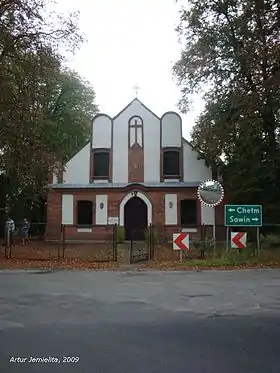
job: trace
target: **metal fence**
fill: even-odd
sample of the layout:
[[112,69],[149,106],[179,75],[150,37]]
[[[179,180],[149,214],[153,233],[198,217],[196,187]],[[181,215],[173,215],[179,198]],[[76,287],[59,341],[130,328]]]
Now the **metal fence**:
[[[215,236],[215,241],[213,238],[213,226],[209,225],[204,225],[196,227],[196,229],[192,229],[186,230],[189,232],[190,250],[191,251],[185,252],[185,256],[191,259],[201,259],[208,255],[221,255],[230,249],[230,236],[231,232],[247,232],[247,251],[252,252],[254,255],[258,249],[265,251],[272,251],[276,249],[280,249],[280,224],[266,224],[258,229],[255,227],[226,227],[223,225],[217,225],[214,230]],[[152,226],[152,236],[153,258],[158,261],[180,260],[180,251],[173,251],[173,233],[179,233],[185,230],[184,228],[180,227],[156,226]]]
[[[120,247],[124,248],[130,263],[149,260],[178,260],[178,252],[173,251],[173,233],[180,233],[185,228],[168,226],[151,225],[141,233],[137,232],[133,233],[130,240],[125,241],[124,227],[114,226],[103,226],[97,225],[82,227],[72,225],[61,225],[60,236],[56,241],[48,242],[44,241],[45,223],[31,223],[29,242],[22,244],[19,229],[12,233],[6,231],[2,246],[2,255],[7,258],[34,260],[78,260],[90,262],[101,262],[118,261],[121,253]],[[215,230],[215,251],[226,251],[227,235],[234,231],[243,231],[247,232],[248,247],[255,249],[258,237],[261,250],[272,250],[280,248],[280,224],[266,224],[258,230],[256,228],[244,227],[228,228],[223,225],[216,225]],[[204,253],[213,251],[213,226],[203,225],[190,230],[190,244],[192,257],[202,257]]]
[[79,258],[79,259],[87,261],[97,261],[102,262],[117,261],[117,225],[105,226],[95,225],[83,227],[72,225],[62,225],[61,230],[61,242],[62,250],[61,252],[62,258],[75,259]]
[[11,232],[5,228],[5,235],[3,243],[3,253],[5,258],[9,258],[25,260],[77,260],[91,262],[104,262],[117,261],[117,226],[108,226],[104,227],[98,226],[94,226],[83,228],[77,226],[61,225],[60,232],[60,237],[55,241],[44,241],[44,224],[37,223],[31,225],[30,234],[29,239],[23,242],[19,231]]
[[132,230],[129,245],[129,263],[131,264],[154,259],[153,258],[154,252],[154,248],[152,238],[152,234],[153,226],[149,224],[149,228],[138,230]]

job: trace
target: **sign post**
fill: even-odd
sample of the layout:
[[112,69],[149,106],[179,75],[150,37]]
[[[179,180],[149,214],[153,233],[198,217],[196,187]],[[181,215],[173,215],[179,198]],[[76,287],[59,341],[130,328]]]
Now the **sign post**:
[[247,237],[247,233],[245,232],[231,232],[231,248],[236,248],[240,250],[245,248],[246,246]]
[[[228,232],[228,227],[256,227],[257,231],[257,253],[259,254],[260,245],[259,234],[259,229],[262,225],[262,205],[225,205],[224,216],[224,222]],[[229,238],[227,233],[227,248],[229,247],[228,240]]]
[[213,208],[214,216],[212,227],[212,233],[214,248],[214,252],[215,254],[216,246],[216,220],[215,207],[219,205],[222,201],[224,196],[224,190],[222,186],[218,181],[214,180],[206,180],[200,184],[197,190],[197,194],[199,199],[201,203],[205,205]]
[[183,251],[185,251],[190,250],[189,241],[189,233],[185,233],[181,232],[183,233],[177,233],[173,234],[173,250],[178,251],[180,251],[180,260],[182,263],[183,259]]
[[262,205],[225,205],[225,226],[238,227],[262,227]]

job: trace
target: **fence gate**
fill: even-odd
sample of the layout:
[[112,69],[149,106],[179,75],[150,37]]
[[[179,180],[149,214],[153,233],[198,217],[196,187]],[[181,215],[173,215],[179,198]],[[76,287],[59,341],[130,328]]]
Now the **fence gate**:
[[129,262],[130,264],[151,260],[152,258],[152,248],[151,231],[151,227],[148,227],[148,228],[140,230],[133,230],[131,233],[130,247],[129,258]]

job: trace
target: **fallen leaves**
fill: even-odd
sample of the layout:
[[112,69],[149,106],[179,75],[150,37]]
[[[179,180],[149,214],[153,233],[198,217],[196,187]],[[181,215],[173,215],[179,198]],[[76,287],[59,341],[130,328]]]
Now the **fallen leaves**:
[[[58,243],[50,243],[38,241],[32,242],[27,245],[17,245],[12,248],[12,258],[7,260],[4,256],[4,250],[0,256],[0,269],[44,269],[99,270],[112,270],[123,269],[124,253],[124,248],[118,249],[118,263],[113,261],[113,247],[111,243],[83,243],[67,244],[65,247],[64,258],[57,256],[62,254],[62,246]],[[125,265],[125,270],[138,270],[143,271],[147,270],[176,271],[205,270],[226,270],[243,269],[266,268],[280,268],[280,250],[276,249],[272,251],[266,250],[261,251],[261,255],[257,258],[252,256],[244,257],[239,256],[235,257],[209,257],[205,259],[198,259],[196,255],[192,258],[184,258],[182,263],[179,259],[179,253],[172,250],[166,247],[160,247],[155,254],[155,260],[143,263],[136,263],[132,265]]]
[[90,269],[95,270],[112,270],[117,269],[118,265],[114,262],[94,262],[84,261],[77,259],[72,259],[50,260],[37,260],[15,259],[6,259],[2,257],[0,259],[0,269],[29,269],[33,268],[44,269],[61,269],[84,270]]
[[79,269],[113,269],[117,267],[117,263],[113,261],[113,250],[112,245],[100,244],[70,244],[65,246],[64,255],[62,259],[63,249],[60,243],[51,243],[39,241],[34,241],[24,245],[16,245],[11,248],[11,258],[5,258],[4,251],[4,246],[0,258],[0,268],[14,269],[31,268],[41,268],[45,269],[54,268]]
[[206,265],[203,262],[203,265],[195,264],[190,261],[181,263],[182,262],[173,262],[153,262],[147,263],[142,265],[140,269],[143,270],[154,270],[171,271],[175,271],[206,270],[234,270],[249,269],[272,268],[280,268],[280,262],[276,263],[256,263],[252,264],[252,263],[233,265],[232,264],[226,265],[220,265],[216,264],[216,265],[212,264]]

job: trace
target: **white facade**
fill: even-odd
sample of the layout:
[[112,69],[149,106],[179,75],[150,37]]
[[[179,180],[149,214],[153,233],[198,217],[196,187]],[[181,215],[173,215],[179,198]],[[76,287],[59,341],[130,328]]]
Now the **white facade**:
[[96,225],[107,225],[108,219],[108,196],[106,195],[96,195]]
[[177,194],[175,193],[173,194],[166,194],[165,197],[165,225],[177,225],[178,223],[177,203]]
[[215,222],[215,208],[213,207],[202,204],[201,205],[201,224],[204,225],[213,225]]
[[164,114],[161,119],[162,143],[162,147],[172,147],[177,148],[181,147],[182,141],[182,121],[180,117],[177,113],[169,112],[165,114]]
[[92,124],[92,147],[93,149],[97,148],[101,148],[110,149],[112,144],[112,119],[108,116],[104,114],[99,114],[95,119]]
[[[134,100],[124,111],[113,120],[113,175],[112,179],[113,183],[128,183],[128,152],[129,148],[128,143],[129,123],[130,117],[139,116],[143,119],[143,139],[140,140],[140,145],[143,146],[144,152],[144,182],[160,182],[160,142],[154,140],[160,138],[160,119],[144,107],[139,100]],[[140,129],[137,129],[137,137],[140,138]],[[131,142],[135,141],[133,135],[131,137]]]
[[198,182],[213,178],[212,177],[212,170],[206,166],[204,159],[198,159],[198,153],[192,148],[188,142],[183,141],[183,179],[185,182],[200,181]]
[[65,166],[65,170],[63,173],[63,182],[66,184],[89,184],[90,166],[90,142],[85,147],[78,152]]
[[[180,117],[177,113],[169,112],[163,114],[161,118],[154,114],[137,99],[135,99],[120,113],[115,118],[111,118],[105,114],[100,114],[95,117],[92,123],[92,134],[91,141],[72,158],[66,165],[63,175],[63,182],[66,184],[88,184],[90,181],[90,155],[92,149],[111,149],[112,168],[112,183],[129,183],[129,169],[129,147],[135,140],[136,132],[130,131],[130,145],[129,142],[129,122],[132,117],[137,116],[141,118],[143,125],[143,139],[142,136],[142,129],[138,128],[137,131],[138,142],[143,149],[144,155],[144,183],[159,183],[161,179],[161,148],[179,148],[183,147],[183,182],[199,182],[208,179],[212,177],[211,169],[206,166],[204,160],[197,158],[198,154],[187,141],[183,140],[182,135],[182,122]],[[58,183],[55,176],[52,183]],[[95,182],[105,182],[97,179]],[[172,180],[166,180],[166,182],[172,182]]]
[[[130,181],[137,179],[139,170],[139,180],[135,181],[144,184],[144,191],[140,192],[136,185],[137,196],[143,200],[147,207],[147,219],[145,223],[153,224],[153,218],[159,217],[166,226],[188,226],[182,223],[181,210],[184,212],[181,201],[189,195],[192,200],[196,198],[194,189],[203,181],[212,178],[212,170],[208,167],[203,159],[198,159],[199,153],[182,136],[182,119],[176,112],[167,112],[159,117],[151,111],[137,99],[135,99],[115,117],[111,117],[105,114],[99,114],[92,120],[91,135],[88,143],[72,158],[67,163],[63,172],[63,183],[69,190],[68,194],[62,191],[62,202],[61,223],[67,225],[73,225],[76,220],[76,213],[75,209],[77,197],[75,192],[71,191],[76,188],[79,194],[83,188],[92,191],[93,211],[93,224],[97,226],[118,224],[123,227],[125,223],[124,215],[125,205],[134,194],[125,188]],[[215,209],[201,204],[201,224],[210,225],[215,224]],[[111,193],[111,187],[122,193],[116,210],[110,207]],[[174,174],[167,170],[163,176],[163,155],[166,150],[170,152],[165,155],[167,160],[165,166],[169,163],[174,164]],[[187,232],[196,232],[195,223],[190,223],[190,228],[181,229]],[[87,227],[78,227],[77,232],[91,232],[93,228]],[[105,164],[104,171],[96,168],[99,160],[99,165]],[[53,175],[53,185],[61,182]],[[155,197],[155,189],[161,194],[160,198]],[[192,188],[190,194],[187,188]],[[91,192],[87,193],[90,199]],[[191,219],[195,219],[193,213]],[[60,189],[61,185],[55,186]]]
[[73,195],[67,194],[63,194],[62,197],[62,218],[61,220],[62,224],[66,225],[70,225],[74,224],[74,211],[73,202],[74,200]]

